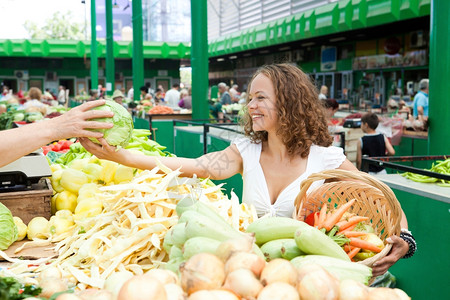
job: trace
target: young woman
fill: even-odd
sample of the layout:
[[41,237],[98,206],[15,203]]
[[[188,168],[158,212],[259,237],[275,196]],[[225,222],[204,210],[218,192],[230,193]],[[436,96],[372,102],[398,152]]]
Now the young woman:
[[[295,66],[288,64],[276,64],[262,67],[253,76],[248,87],[247,112],[244,118],[244,132],[247,137],[235,140],[229,147],[221,151],[206,154],[196,159],[180,158],[159,158],[162,163],[173,170],[181,167],[184,176],[191,176],[195,174],[200,177],[215,179],[226,179],[238,173],[243,175],[243,202],[253,204],[260,216],[267,214],[291,217],[294,209],[294,201],[299,191],[300,182],[313,173],[328,169],[343,169],[358,172],[355,166],[347,160],[341,148],[331,146],[332,140],[329,134],[323,106],[318,99],[317,91],[307,75]],[[117,150],[101,140],[102,145],[95,144],[86,139],[81,139],[83,146],[99,158],[112,160],[125,165],[142,169],[151,169],[156,166],[155,158],[131,153],[123,149]],[[384,273],[388,267],[405,254],[408,249],[407,243],[398,238],[393,241],[407,247],[400,249],[399,257],[380,272]]]

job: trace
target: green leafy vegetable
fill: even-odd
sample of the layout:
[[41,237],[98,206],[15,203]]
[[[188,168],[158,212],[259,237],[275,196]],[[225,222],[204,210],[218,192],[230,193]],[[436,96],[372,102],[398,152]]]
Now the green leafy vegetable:
[[18,230],[14,222],[13,217],[9,209],[4,205],[0,202],[0,250],[6,250],[11,244],[17,240],[18,234]]
[[[14,300],[23,299],[31,297],[38,296],[41,292],[41,288],[32,286],[23,286],[15,279],[11,277],[0,277],[0,300]],[[23,288],[23,291],[20,290]]]
[[[133,121],[131,116],[129,112],[121,105],[113,101],[106,101],[105,105],[94,108],[94,110],[105,110],[114,112],[114,116],[111,118],[104,118],[94,119],[96,121],[112,123],[115,125],[109,129],[96,129],[93,131],[98,131],[103,133],[105,139],[110,145],[115,146],[119,146],[123,147],[127,145],[131,137],[133,130]],[[97,139],[94,138],[90,139],[94,142],[99,143]]]

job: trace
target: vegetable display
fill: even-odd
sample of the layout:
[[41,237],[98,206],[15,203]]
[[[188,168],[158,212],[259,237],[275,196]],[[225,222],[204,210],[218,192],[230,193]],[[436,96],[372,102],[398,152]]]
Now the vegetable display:
[[[434,183],[438,185],[439,186],[446,187],[450,187],[450,181],[448,181],[424,175],[414,173],[410,172],[406,172],[402,174],[401,175],[411,180],[422,183]],[[429,171],[447,175],[450,175],[450,158],[447,158],[447,159],[443,161],[439,160],[435,162],[429,170]]]

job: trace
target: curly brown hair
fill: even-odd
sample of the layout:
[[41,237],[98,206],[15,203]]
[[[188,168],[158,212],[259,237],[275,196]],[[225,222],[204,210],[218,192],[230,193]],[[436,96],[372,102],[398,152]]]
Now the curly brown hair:
[[39,88],[35,87],[31,87],[28,92],[28,96],[30,99],[34,99],[41,100],[42,96],[42,92]]
[[[277,114],[279,122],[278,126],[277,133],[287,148],[289,155],[299,155],[304,158],[308,156],[310,148],[312,144],[327,147],[332,144],[332,139],[329,133],[323,105],[318,99],[318,91],[308,76],[296,66],[284,63],[263,66],[256,71],[248,85],[247,94],[249,94],[252,82],[257,75],[262,74],[268,77],[272,82],[277,100]],[[265,131],[253,131],[253,123],[251,117],[248,112],[244,114],[242,121],[245,135],[249,136],[252,142],[258,143],[263,141],[267,141],[269,134]],[[249,98],[247,97],[246,103],[249,104]]]

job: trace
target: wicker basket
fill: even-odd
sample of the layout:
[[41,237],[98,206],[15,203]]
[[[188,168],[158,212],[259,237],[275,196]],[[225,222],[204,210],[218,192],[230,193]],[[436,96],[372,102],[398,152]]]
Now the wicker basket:
[[[300,190],[295,202],[294,218],[303,221],[310,213],[319,211],[324,201],[328,201],[331,207],[336,207],[343,202],[346,202],[352,199],[356,199],[355,203],[349,210],[349,212],[368,217],[377,235],[384,241],[388,237],[395,234],[399,236],[401,228],[400,223],[402,215],[401,211],[401,207],[393,192],[388,186],[366,173],[360,172],[353,172],[335,169],[312,174],[301,183]],[[388,243],[381,252],[372,257],[359,262],[370,267],[378,260],[387,255],[391,249],[392,245]],[[330,181],[314,189],[308,194],[306,193],[313,182],[321,180],[326,180]]]

